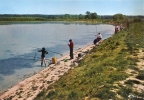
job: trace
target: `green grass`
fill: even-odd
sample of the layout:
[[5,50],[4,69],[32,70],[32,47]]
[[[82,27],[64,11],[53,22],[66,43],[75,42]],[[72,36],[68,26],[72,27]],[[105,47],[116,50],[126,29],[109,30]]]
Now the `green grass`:
[[[139,62],[136,58],[137,53],[140,48],[144,48],[144,36],[143,31],[144,31],[142,22],[140,23],[133,23],[130,25],[130,29],[126,29],[122,31],[103,41],[100,46],[95,47],[93,50],[91,50],[90,54],[85,57],[80,63],[78,67],[75,68],[70,70],[55,83],[49,87],[45,90],[41,92],[35,100],[82,100],[86,97],[90,98],[89,99],[89,100],[93,98],[98,99],[106,100],[111,99],[115,100],[120,98],[116,97],[118,93],[123,99],[128,97],[129,93],[133,92],[131,87],[125,87],[120,85],[117,87],[113,85],[116,82],[120,82],[118,81],[124,80],[129,76],[125,71],[129,68],[136,69],[136,62]],[[132,84],[132,81],[127,81],[126,84]],[[118,91],[113,91],[111,90],[116,90],[114,89],[118,89]]]

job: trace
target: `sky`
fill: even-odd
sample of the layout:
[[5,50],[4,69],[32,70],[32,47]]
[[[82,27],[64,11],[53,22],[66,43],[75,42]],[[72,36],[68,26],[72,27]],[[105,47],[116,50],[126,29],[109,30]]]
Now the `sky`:
[[120,14],[129,15],[144,15],[144,0],[0,0],[0,14],[44,14],[48,15],[61,14],[86,14],[87,10],[88,11],[92,13],[97,13],[97,15],[112,15],[120,13]]

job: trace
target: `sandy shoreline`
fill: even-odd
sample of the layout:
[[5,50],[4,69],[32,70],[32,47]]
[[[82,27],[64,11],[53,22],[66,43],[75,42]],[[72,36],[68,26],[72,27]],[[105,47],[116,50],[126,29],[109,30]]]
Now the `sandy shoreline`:
[[70,60],[66,60],[70,58],[68,54],[58,59],[56,64],[52,64],[48,67],[47,67],[41,71],[30,77],[20,82],[16,85],[9,89],[7,91],[0,95],[0,100],[10,99],[11,100],[33,100],[43,89],[47,88],[47,87],[55,82],[70,69],[72,68],[71,65],[73,64],[78,64],[73,62],[77,61],[77,58],[79,53],[84,54],[84,55],[90,51],[95,45],[91,44],[84,47],[74,51],[74,59]]

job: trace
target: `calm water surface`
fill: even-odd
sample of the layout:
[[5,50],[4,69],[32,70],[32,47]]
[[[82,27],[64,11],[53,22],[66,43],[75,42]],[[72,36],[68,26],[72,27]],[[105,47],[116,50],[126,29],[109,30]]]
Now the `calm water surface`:
[[[48,50],[56,52],[62,54],[66,55],[65,54],[69,53],[69,49],[67,45],[69,43],[68,40],[71,39],[75,42],[75,46],[74,50],[78,50],[77,49],[93,43],[93,40],[97,37],[95,36],[99,31],[102,35],[104,40],[105,39],[111,36],[114,32],[114,26],[110,25],[103,24],[97,25],[90,25],[75,23],[41,23],[33,24],[29,23],[25,24],[20,23],[18,24],[4,25],[0,25],[0,93],[1,93],[6,90],[10,87],[14,85],[37,72],[38,72],[44,68],[46,67],[40,67],[40,53],[36,52],[36,50],[40,50],[43,46],[44,47]],[[54,56],[58,58],[62,56],[59,56],[61,55],[51,52],[50,51],[48,55],[46,55],[46,59],[50,59]],[[34,59],[35,54],[36,55],[36,59]]]

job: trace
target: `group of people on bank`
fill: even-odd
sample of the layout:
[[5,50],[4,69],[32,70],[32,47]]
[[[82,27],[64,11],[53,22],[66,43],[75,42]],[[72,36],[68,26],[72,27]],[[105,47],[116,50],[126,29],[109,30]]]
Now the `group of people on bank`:
[[[43,52],[41,54],[41,67],[43,64],[44,63],[46,67],[45,55],[48,54],[48,50],[47,52],[43,46],[42,50],[37,51],[39,52]],[[74,58],[73,53],[74,43],[71,38],[69,41],[68,47],[69,45],[70,53],[70,59],[73,59]],[[96,40],[95,38],[93,42],[96,46],[97,45],[102,41],[102,35],[103,34],[99,33],[96,35]],[[123,25],[116,25],[115,28],[115,34],[124,29],[125,28],[121,26]],[[127,28],[129,28],[129,22],[127,22]]]
[[[46,49],[43,47],[42,49],[37,51],[38,52],[42,52],[41,55],[41,66],[43,66],[43,62],[46,67],[46,64],[45,55],[48,54],[48,50],[47,52]],[[69,45],[70,53],[70,60],[74,58],[73,53],[74,43],[71,38],[69,41],[68,47]],[[94,40],[94,44],[96,44],[102,40],[102,36],[99,32],[96,36],[98,37]]]
[[[41,55],[41,66],[43,66],[43,62],[44,63],[46,67],[46,64],[45,55],[48,54],[48,50],[47,52],[44,47],[40,50],[38,50],[38,52],[42,52]],[[71,38],[69,41],[68,47],[69,45],[70,55],[70,59],[73,59],[74,58],[73,53],[74,43]],[[94,44],[98,44],[102,39],[102,36],[99,32],[96,36],[97,36],[95,40],[93,42]]]
[[[43,47],[42,49],[37,51],[38,52],[42,52],[41,55],[41,66],[43,66],[43,62],[46,67],[46,64],[45,55],[48,54],[48,50],[47,52],[46,49]],[[70,55],[70,60],[74,58],[73,53],[74,43],[71,38],[69,41],[68,47],[69,45]],[[96,36],[96,38],[93,42],[94,44],[98,44],[102,39],[102,36],[99,32]]]

